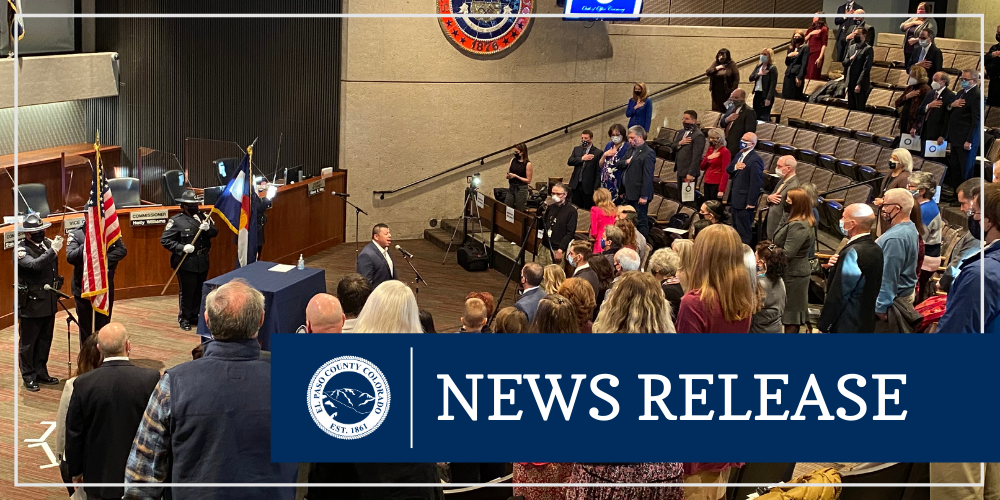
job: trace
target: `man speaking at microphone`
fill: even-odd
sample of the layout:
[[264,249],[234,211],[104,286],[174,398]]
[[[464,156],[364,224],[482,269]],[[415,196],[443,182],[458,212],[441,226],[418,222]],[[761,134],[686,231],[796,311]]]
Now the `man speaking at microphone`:
[[374,226],[372,230],[372,241],[359,252],[356,263],[356,271],[366,279],[373,289],[383,282],[394,279],[398,279],[396,270],[389,253],[389,248],[391,241],[391,234],[389,228],[386,224],[380,223]]

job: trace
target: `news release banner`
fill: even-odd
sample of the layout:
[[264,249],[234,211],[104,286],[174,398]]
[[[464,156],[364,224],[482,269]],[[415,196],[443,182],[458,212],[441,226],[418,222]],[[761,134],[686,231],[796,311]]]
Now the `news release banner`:
[[730,462],[1000,462],[1000,441],[996,434],[999,336],[979,335],[377,335],[280,335],[272,336],[272,460],[276,462]]

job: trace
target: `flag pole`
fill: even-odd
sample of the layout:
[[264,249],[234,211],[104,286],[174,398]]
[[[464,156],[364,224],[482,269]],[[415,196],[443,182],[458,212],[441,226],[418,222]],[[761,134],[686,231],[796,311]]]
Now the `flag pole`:
[[[172,283],[184,261],[189,254],[185,253],[182,257],[180,261],[165,285],[160,294],[161,296],[165,294],[168,288]],[[200,227],[191,241],[192,246],[196,242],[203,231],[202,231]],[[210,212],[206,220],[207,221],[213,219]]]

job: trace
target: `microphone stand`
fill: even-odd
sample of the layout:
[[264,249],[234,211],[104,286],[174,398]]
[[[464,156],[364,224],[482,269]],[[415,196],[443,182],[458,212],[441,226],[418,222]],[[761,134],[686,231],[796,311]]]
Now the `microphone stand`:
[[76,323],[78,330],[82,328],[77,320],[67,307],[57,296],[57,302],[67,314],[66,322],[67,332],[67,365],[68,373],[67,378],[72,377],[72,359],[71,326],[70,328],[71,323]]
[[[517,268],[518,264],[523,262],[527,243],[538,219],[537,217],[533,217],[523,240],[518,254],[509,272],[505,285],[499,298],[496,302],[497,305],[501,304],[508,289],[515,269]],[[495,318],[499,308],[497,307],[493,315],[488,321],[487,326],[491,326]]]
[[356,249],[356,253],[360,253],[359,240],[359,218],[361,213],[363,213],[367,216],[371,216],[369,214],[356,205],[350,202],[347,198],[347,196],[341,193],[336,194],[348,205],[349,205],[355,209],[356,217],[355,231]]
[[428,283],[424,280],[412,263],[410,257],[408,257],[404,254],[403,258],[411,269],[415,275],[415,277],[412,283],[414,284],[414,296],[418,295],[419,291],[419,284],[422,282],[425,286],[429,287]]

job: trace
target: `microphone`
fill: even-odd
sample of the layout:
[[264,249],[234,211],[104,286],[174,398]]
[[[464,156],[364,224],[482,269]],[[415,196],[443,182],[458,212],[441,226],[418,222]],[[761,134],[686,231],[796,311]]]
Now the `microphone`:
[[413,255],[409,252],[405,250],[401,247],[398,244],[394,247],[401,252],[405,258],[413,258]]
[[49,291],[55,294],[64,299],[70,299],[72,298],[59,290],[54,288],[47,284],[46,283],[43,287],[44,290]]
[[345,198],[349,197],[350,195],[346,193],[340,193],[333,191],[335,192],[331,192],[331,195],[334,196],[339,196]]

